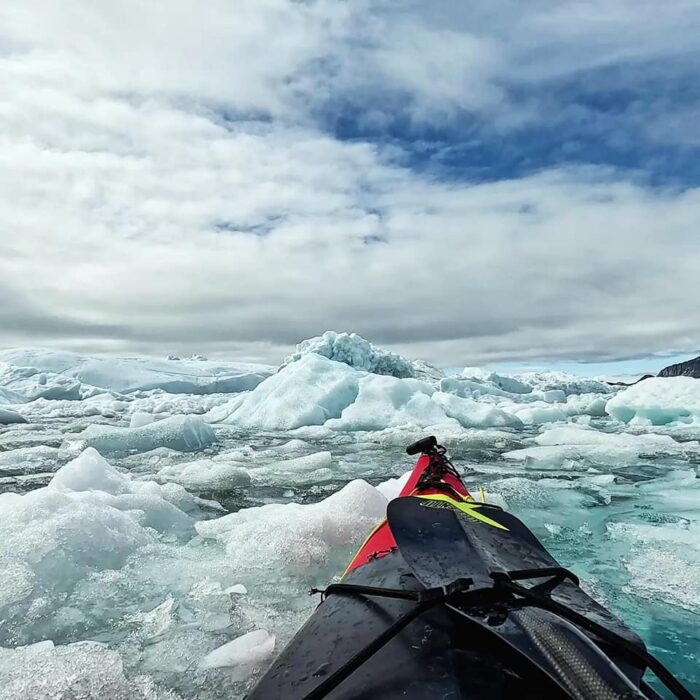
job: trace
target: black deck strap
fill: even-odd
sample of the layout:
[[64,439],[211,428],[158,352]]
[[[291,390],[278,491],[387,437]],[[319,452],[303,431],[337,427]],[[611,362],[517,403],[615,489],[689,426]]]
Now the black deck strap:
[[345,583],[331,584],[324,589],[311,588],[309,595],[320,594],[324,600],[330,594],[361,595],[411,600],[419,603],[436,601],[441,602],[452,595],[468,591],[473,584],[472,579],[458,579],[445,586],[418,590],[397,589]]
[[579,613],[555,601],[546,593],[526,588],[502,575],[494,575],[495,587],[509,592],[524,599],[533,605],[552,612],[597,636],[604,641],[622,650],[651,669],[656,675],[679,700],[695,700],[694,696],[682,685],[662,663],[647,651],[640,648],[614,632]]
[[446,586],[416,591],[411,591],[350,584],[331,584],[323,591],[317,591],[326,596],[334,594],[367,595],[381,597],[415,600],[416,604],[402,615],[383,632],[325,679],[315,688],[303,697],[303,700],[322,700],[334,689],[415,619],[431,608],[443,603],[452,596],[468,591],[473,583],[471,579],[459,579]]
[[491,572],[491,578],[497,583],[501,580],[517,581],[543,578],[547,577],[547,580],[532,587],[529,590],[544,594],[549,594],[559,585],[568,579],[573,583],[578,586],[580,582],[578,578],[574,573],[567,569],[562,567],[544,567],[540,568],[527,569],[504,572]]

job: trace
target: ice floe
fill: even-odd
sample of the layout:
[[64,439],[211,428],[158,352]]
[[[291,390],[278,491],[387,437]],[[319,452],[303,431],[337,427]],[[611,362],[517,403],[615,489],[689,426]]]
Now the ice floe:
[[200,662],[199,667],[205,669],[257,664],[271,657],[274,652],[275,644],[275,636],[264,630],[254,630],[223,645],[213,650]]
[[385,513],[387,500],[378,490],[362,480],[355,480],[324,500],[314,504],[272,504],[241,510],[214,520],[197,522],[195,527],[200,536],[223,543],[232,563],[256,567],[273,568],[283,566],[286,571],[302,572],[325,563],[335,548],[352,544],[359,545],[369,531]]
[[7,408],[0,407],[0,425],[5,425],[17,423],[25,423],[28,421],[24,417],[15,411]]
[[189,490],[198,491],[215,491],[224,492],[231,489],[248,486],[252,480],[248,470],[235,464],[205,459],[166,466],[158,471],[157,478],[162,481],[178,483]]
[[681,377],[650,378],[636,384],[620,392],[607,402],[606,411],[615,418],[623,422],[650,425],[662,425],[675,422],[700,424],[700,381],[691,377]]
[[120,428],[111,426],[93,425],[69,440],[67,446],[71,449],[81,449],[85,447],[93,447],[103,454],[125,454],[137,452],[145,452],[163,447],[183,452],[191,452],[200,450],[216,442],[216,436],[209,424],[195,416],[173,416],[166,419],[133,428]]
[[650,434],[638,435],[619,433],[607,433],[581,426],[561,426],[547,429],[533,439],[535,446],[508,452],[502,456],[506,459],[527,462],[541,468],[548,467],[561,468],[566,466],[568,462],[585,460],[589,463],[615,465],[628,464],[636,462],[643,458],[652,459],[662,456],[680,456],[698,449],[698,442],[678,443],[671,436]]
[[[6,363],[9,376],[0,375],[0,384],[32,400],[40,395],[46,398],[81,398],[97,389],[121,393],[161,389],[173,394],[183,393],[190,394],[230,393],[252,389],[273,371],[269,366],[243,363],[194,360],[171,361],[154,358],[91,356],[69,352],[30,348],[0,351],[0,363]],[[37,394],[36,386],[44,386],[43,393]],[[16,373],[18,378],[12,379],[12,373]]]

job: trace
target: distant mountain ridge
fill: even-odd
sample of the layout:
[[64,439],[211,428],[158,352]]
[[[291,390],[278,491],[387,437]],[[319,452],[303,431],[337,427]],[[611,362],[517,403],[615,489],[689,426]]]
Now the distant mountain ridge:
[[658,375],[660,377],[668,377],[683,376],[696,378],[700,378],[700,356],[693,359],[683,362],[671,365],[661,370]]

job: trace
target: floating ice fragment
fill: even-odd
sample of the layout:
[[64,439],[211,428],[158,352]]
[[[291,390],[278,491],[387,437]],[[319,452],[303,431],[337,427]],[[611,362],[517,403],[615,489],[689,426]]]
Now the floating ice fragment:
[[674,422],[700,424],[700,381],[694,378],[678,376],[680,377],[653,378],[647,379],[620,392],[606,403],[606,412],[622,422],[657,425],[662,425]]
[[606,433],[580,426],[566,426],[547,429],[533,440],[538,446],[506,452],[503,457],[510,460],[531,461],[539,468],[564,468],[568,465],[575,468],[577,461],[584,459],[599,464],[631,464],[637,461],[641,456],[682,455],[697,448],[697,443],[678,443],[669,436],[661,435],[638,435]]
[[152,414],[141,412],[133,412],[130,418],[129,428],[137,428],[142,427],[148,425],[152,423],[156,420],[155,416]]
[[136,624],[139,628],[139,632],[144,639],[153,639],[162,635],[170,629],[174,623],[174,614],[178,606],[177,602],[170,595],[164,601],[150,611],[133,613],[125,619]]
[[223,491],[227,489],[244,487],[250,484],[251,478],[247,470],[237,465],[205,459],[167,466],[161,469],[157,475],[159,480],[175,482],[193,491]]
[[76,458],[69,462],[56,473],[47,488],[62,491],[80,492],[85,491],[100,491],[108,494],[115,495],[131,492],[130,483],[92,447],[88,447]]
[[397,478],[392,478],[380,483],[375,487],[388,501],[398,497],[401,491],[408,481],[411,475],[411,471],[404,472],[404,474]]
[[326,562],[331,552],[339,546],[359,544],[379,519],[385,515],[387,500],[379,491],[363,480],[355,480],[327,498],[317,503],[303,505],[295,503],[283,504],[272,504],[240,510],[220,518],[196,523],[195,528],[202,537],[215,540],[225,545],[229,562],[233,566],[241,565],[249,569],[253,567],[272,569],[282,566],[293,572],[302,572]]
[[505,427],[511,427],[515,428],[523,426],[523,422],[517,415],[502,410],[491,404],[483,403],[444,392],[437,392],[432,395],[432,400],[442,408],[446,415],[457,420],[463,427],[470,428]]
[[224,667],[232,667],[242,665],[252,665],[260,663],[269,658],[274,651],[276,637],[265,630],[259,629],[243,635],[219,647],[211,652],[200,662],[199,667],[203,669],[208,669]]
[[58,449],[43,445],[26,447],[0,452],[0,475],[23,475],[53,471],[58,468]]
[[91,446],[104,454],[126,454],[136,452],[145,452],[161,447],[165,447],[183,452],[191,452],[200,450],[215,442],[216,437],[211,427],[200,418],[193,416],[183,416],[179,415],[137,428],[118,428],[103,426],[89,426],[87,430],[77,436],[76,441],[79,446]]
[[28,423],[25,417],[14,411],[6,408],[0,407],[0,425],[4,425],[21,423]]

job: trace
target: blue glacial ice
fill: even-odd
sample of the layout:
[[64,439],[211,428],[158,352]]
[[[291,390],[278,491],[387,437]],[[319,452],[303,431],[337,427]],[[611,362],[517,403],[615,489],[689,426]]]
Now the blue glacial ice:
[[162,420],[151,422],[141,426],[124,428],[101,425],[92,425],[67,441],[67,448],[84,447],[92,447],[104,454],[123,454],[150,451],[157,448],[166,448],[182,452],[193,452],[201,450],[215,442],[216,437],[210,425],[197,416],[176,415]]
[[325,357],[336,362],[343,363],[355,369],[400,378],[411,378],[416,376],[417,372],[415,364],[398,354],[389,352],[375,346],[356,334],[340,333],[332,331],[327,331],[321,336],[305,340],[298,345],[294,353],[287,357],[283,366],[299,360],[303,357],[310,354]]
[[697,389],[697,380],[687,377],[668,377],[647,379],[620,392],[607,403],[607,411],[611,416],[627,423],[634,423],[644,425],[663,425],[671,423],[679,423],[696,424],[700,423],[700,394]]

